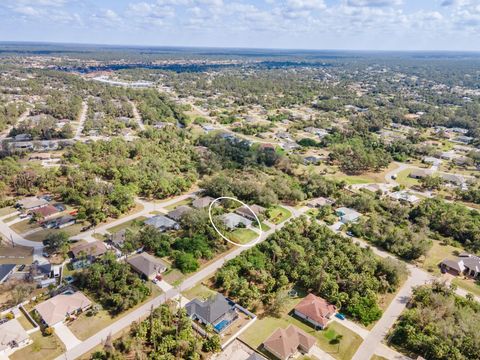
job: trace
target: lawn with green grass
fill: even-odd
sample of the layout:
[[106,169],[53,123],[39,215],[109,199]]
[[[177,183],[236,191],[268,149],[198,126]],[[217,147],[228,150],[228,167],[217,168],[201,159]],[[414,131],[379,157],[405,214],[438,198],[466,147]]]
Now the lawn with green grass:
[[455,254],[456,252],[460,253],[463,251],[461,248],[448,245],[444,245],[439,241],[433,239],[432,246],[425,256],[425,260],[422,265],[423,268],[429,272],[440,275],[440,270],[439,265],[441,261],[447,258],[455,259],[456,255]]
[[82,228],[83,228],[87,225],[84,223],[76,223],[76,224],[60,229],[43,229],[41,230],[25,236],[26,239],[33,241],[41,242],[41,241],[45,240],[48,235],[51,234],[62,232],[66,233],[69,237],[74,236],[80,234]]
[[259,234],[254,231],[250,229],[244,228],[238,228],[231,232],[227,235],[229,239],[236,243],[241,244],[247,244],[251,242],[257,238]]
[[274,224],[278,224],[286,220],[292,216],[291,212],[285,208],[282,207],[277,205],[277,206],[272,207],[267,210],[267,215],[269,219],[269,221],[273,223]]
[[174,203],[166,207],[165,206],[165,210],[171,211],[176,209],[178,207],[184,205],[192,205],[190,204],[194,201],[193,200],[192,198],[188,198]]
[[215,291],[200,283],[188,290],[183,292],[183,295],[190,300],[197,298],[204,300],[210,298],[211,296],[216,294],[216,292]]
[[143,223],[147,218],[143,216],[139,216],[139,217],[133,219],[129,221],[124,222],[118,225],[108,228],[107,229],[108,232],[112,234],[124,229],[126,229],[130,227],[136,223]]
[[20,234],[39,228],[39,224],[37,222],[33,222],[32,223],[30,219],[26,219],[24,220],[16,223],[11,226],[11,229]]
[[[264,341],[278,328],[285,328],[292,324],[313,336],[317,339],[317,345],[323,350],[332,356],[337,359],[346,360],[351,359],[362,342],[362,338],[358,335],[337,322],[331,322],[325,330],[316,330],[308,324],[293,316],[289,315],[285,315],[281,318],[267,317],[258,320],[241,335],[240,339],[255,349],[259,348]],[[332,344],[332,340],[336,338],[339,334],[343,336],[339,344]]]
[[479,282],[475,282],[475,280],[468,278],[466,279],[461,276],[454,278],[451,282],[458,287],[463,289],[472,294],[478,296],[480,296],[480,287]]
[[34,342],[32,344],[17,351],[8,357],[12,360],[47,360],[54,359],[62,354],[66,350],[62,342],[55,334],[50,336],[43,336],[40,330],[30,335],[30,339]]
[[409,174],[414,170],[412,169],[405,169],[397,174],[397,177],[396,182],[407,187],[411,187],[420,184],[419,180],[409,177]]
[[270,227],[263,222],[261,222],[261,227],[262,231],[266,231],[270,230]]

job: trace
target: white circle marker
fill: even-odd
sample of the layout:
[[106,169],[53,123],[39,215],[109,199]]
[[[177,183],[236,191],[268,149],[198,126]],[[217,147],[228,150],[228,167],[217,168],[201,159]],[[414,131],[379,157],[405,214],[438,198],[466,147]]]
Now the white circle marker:
[[[258,243],[263,233],[260,220],[252,209],[245,203],[235,198],[226,196],[222,196],[215,199],[210,203],[209,208],[209,219],[217,233],[225,240],[230,243],[237,246],[242,247],[251,247]],[[252,241],[247,244],[239,244],[229,239],[221,233],[215,224],[212,218],[212,212],[211,214],[212,208],[214,203],[223,199],[227,199],[236,201],[247,207],[249,211],[253,214],[258,224],[259,228],[259,234],[257,238],[253,241]]]

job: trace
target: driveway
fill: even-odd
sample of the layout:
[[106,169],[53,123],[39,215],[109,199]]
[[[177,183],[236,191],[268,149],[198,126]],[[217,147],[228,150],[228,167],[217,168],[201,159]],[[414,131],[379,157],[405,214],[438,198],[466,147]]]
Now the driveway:
[[308,354],[309,355],[313,356],[321,360],[336,360],[336,359],[321,349],[316,345],[314,345]]
[[81,342],[70,330],[66,324],[61,323],[55,326],[55,333],[60,339],[64,344],[67,350],[69,350],[80,344],[81,344]]

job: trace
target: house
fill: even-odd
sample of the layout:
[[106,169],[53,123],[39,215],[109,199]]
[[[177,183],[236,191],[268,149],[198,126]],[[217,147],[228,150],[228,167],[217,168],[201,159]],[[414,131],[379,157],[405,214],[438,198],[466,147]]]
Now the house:
[[323,197],[319,197],[317,198],[312,199],[308,202],[307,206],[311,208],[316,208],[328,205],[332,205],[334,202],[334,201]]
[[322,298],[310,293],[294,308],[294,314],[312,324],[316,328],[324,329],[328,324],[330,320],[335,314],[337,312],[337,308]]
[[42,198],[41,198],[35,196],[31,196],[33,197],[28,197],[18,201],[16,204],[16,207],[22,210],[29,211],[31,211],[48,205],[48,201]]
[[7,357],[20,348],[24,347],[28,345],[32,342],[29,337],[29,336],[18,320],[13,319],[0,324],[0,358],[2,358],[2,355]]
[[418,179],[422,179],[433,174],[433,171],[425,169],[415,169],[411,171],[409,175],[410,178]]
[[463,185],[466,181],[464,177],[461,175],[452,174],[448,173],[440,173],[439,176],[446,182],[459,186]]
[[0,284],[2,284],[6,281],[8,280],[8,279],[13,273],[15,269],[16,265],[14,264],[0,264]]
[[120,249],[123,245],[126,239],[126,234],[127,230],[126,229],[122,229],[110,235],[110,242],[116,247]]
[[215,331],[219,333],[226,329],[230,324],[238,318],[238,314],[236,310],[236,304],[223,296],[222,294],[217,293],[216,295],[204,301],[198,299],[194,299],[185,305],[188,316],[193,320],[205,325],[212,325]]
[[208,207],[213,200],[215,199],[209,196],[205,196],[197,199],[192,202],[192,206],[197,209],[202,209]]
[[446,160],[452,160],[457,156],[455,152],[456,151],[448,151],[446,152],[441,152],[440,154],[440,158]]
[[180,228],[179,224],[175,221],[170,219],[163,215],[157,215],[153,217],[148,219],[143,223],[146,225],[152,226],[156,228],[157,230],[162,231],[173,230],[177,230]]
[[32,140],[32,136],[30,134],[22,133],[23,134],[18,134],[14,136],[14,140],[18,142],[24,141],[28,141]]
[[265,208],[255,204],[249,206],[249,209],[245,206],[241,206],[241,207],[235,210],[235,213],[250,220],[255,221],[256,221],[254,214],[258,217],[260,217],[266,210]]
[[32,263],[30,269],[29,278],[33,281],[39,282],[45,279],[51,278],[55,278],[60,277],[61,272],[62,268],[62,265],[52,265],[51,263],[47,263],[41,264],[37,261]]
[[206,133],[210,132],[214,130],[215,130],[215,126],[214,128],[212,125],[208,124],[202,124],[201,126]]
[[273,333],[269,338],[264,341],[263,346],[264,348],[278,359],[285,360],[295,356],[298,352],[303,353],[309,353],[310,351],[316,343],[316,339],[302,330],[293,325],[289,325],[286,329],[279,328],[273,332]]
[[166,271],[167,269],[167,264],[160,259],[153,256],[145,252],[143,252],[127,259],[127,261],[133,269],[150,280],[153,280],[158,275]]
[[345,224],[357,221],[361,214],[356,211],[353,209],[342,207],[340,208],[336,209],[337,216],[341,217],[340,218],[340,221]]
[[398,192],[389,193],[388,196],[395,200],[397,200],[403,202],[407,202],[411,204],[414,204],[420,201],[420,198],[414,195],[409,193],[406,191],[396,191]]
[[30,211],[30,213],[36,218],[42,220],[51,218],[56,214],[59,212],[58,208],[50,204],[47,205]]
[[426,156],[421,160],[424,162],[424,163],[434,165],[432,166],[437,166],[441,165],[442,161],[441,160],[434,157]]
[[104,242],[100,241],[91,242],[82,244],[73,247],[71,250],[74,259],[82,258],[82,254],[93,261],[97,257],[101,256],[107,252],[107,248]]
[[280,145],[283,149],[288,151],[293,150],[300,148],[300,147],[301,146],[294,142],[284,142],[286,143],[281,143]]
[[250,226],[253,222],[244,217],[234,213],[228,213],[221,216],[221,218],[228,229],[232,230],[236,228],[241,224],[242,224],[246,227]]
[[64,322],[67,317],[80,313],[91,307],[92,303],[82,292],[78,291],[73,293],[65,293],[57,295],[35,306],[34,308],[46,326],[52,327],[56,325]]
[[446,271],[452,273],[455,275],[465,274],[465,275],[473,277],[473,278],[480,277],[480,257],[475,255],[466,253],[461,253],[456,260],[445,259],[439,264],[443,271]]
[[42,225],[44,228],[51,229],[51,228],[58,229],[64,228],[75,224],[76,223],[76,219],[74,216],[70,215],[65,215],[60,217],[52,219],[48,221],[45,221]]
[[192,210],[192,208],[188,206],[184,205],[180,205],[182,206],[179,206],[173,210],[169,212],[168,211],[167,217],[168,217],[173,220],[178,221],[180,221],[184,215]]

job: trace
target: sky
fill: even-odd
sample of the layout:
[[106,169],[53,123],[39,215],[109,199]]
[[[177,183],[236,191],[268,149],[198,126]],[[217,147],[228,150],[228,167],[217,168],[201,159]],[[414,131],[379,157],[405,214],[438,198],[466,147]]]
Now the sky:
[[0,41],[31,41],[100,44],[174,46],[309,49],[388,50],[457,50],[480,51],[480,0],[0,0]]

